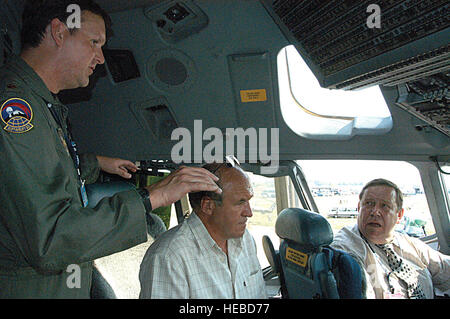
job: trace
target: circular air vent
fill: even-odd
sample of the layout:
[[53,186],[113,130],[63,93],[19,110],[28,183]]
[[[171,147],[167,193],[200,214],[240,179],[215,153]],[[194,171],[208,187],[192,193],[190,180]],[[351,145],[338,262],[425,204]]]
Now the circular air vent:
[[155,69],[156,74],[161,81],[169,85],[175,86],[180,85],[186,81],[187,75],[187,71],[183,63],[173,58],[164,58],[156,62]]
[[153,53],[149,58],[147,62],[147,75],[150,82],[157,88],[164,91],[169,92],[185,91],[192,85],[196,72],[194,64],[190,58],[180,51],[171,49],[165,49]]

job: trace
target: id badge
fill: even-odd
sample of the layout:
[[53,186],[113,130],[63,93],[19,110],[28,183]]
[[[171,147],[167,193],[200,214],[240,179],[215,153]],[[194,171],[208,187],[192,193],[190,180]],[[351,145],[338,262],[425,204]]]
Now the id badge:
[[82,181],[80,189],[81,196],[83,204],[83,207],[87,207],[88,203],[88,199],[85,185],[85,181]]

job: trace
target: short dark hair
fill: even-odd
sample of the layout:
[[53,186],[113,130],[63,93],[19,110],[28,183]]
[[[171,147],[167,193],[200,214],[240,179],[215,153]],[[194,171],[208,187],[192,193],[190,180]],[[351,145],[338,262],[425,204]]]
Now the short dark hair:
[[[190,204],[193,209],[198,209],[201,205],[201,201],[204,197],[208,197],[212,199],[220,205],[223,199],[222,194],[218,194],[214,192],[210,191],[201,191],[199,192],[194,192],[188,194]],[[216,183],[222,190],[222,186],[220,182],[221,177],[221,170],[220,166],[223,166],[223,163],[209,163],[211,164],[206,164],[201,167],[213,173],[220,179]]]
[[390,187],[394,189],[396,193],[396,200],[397,208],[399,211],[402,207],[403,203],[403,195],[401,191],[398,186],[394,183],[388,180],[382,178],[378,178],[371,181],[366,184],[361,191],[359,195],[359,199],[361,200],[363,196],[366,189],[370,187],[377,186],[386,186]]
[[[112,36],[112,32],[111,27],[112,23],[108,14],[97,4],[91,0],[26,0],[22,16],[21,42],[22,50],[32,47],[38,47],[43,38],[47,27],[53,19],[57,18],[65,24],[72,12],[67,12],[68,6],[72,4],[78,5],[81,11],[86,10],[102,17],[105,23],[106,33],[106,37],[108,38]],[[76,32],[76,29],[70,29],[71,33]]]

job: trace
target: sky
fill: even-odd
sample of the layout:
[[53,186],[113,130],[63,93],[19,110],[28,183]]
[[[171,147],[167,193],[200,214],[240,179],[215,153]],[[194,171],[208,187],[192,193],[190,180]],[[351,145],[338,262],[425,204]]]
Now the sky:
[[342,181],[360,183],[365,183],[373,179],[382,177],[392,181],[401,188],[409,186],[422,186],[418,170],[411,164],[405,162],[389,161],[372,161],[350,160],[306,160],[304,161],[298,161],[303,170],[309,183],[316,180],[321,181]]

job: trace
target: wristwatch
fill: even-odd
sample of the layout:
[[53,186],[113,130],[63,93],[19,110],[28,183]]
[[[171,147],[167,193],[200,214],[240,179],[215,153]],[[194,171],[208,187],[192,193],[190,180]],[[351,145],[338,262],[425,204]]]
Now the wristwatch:
[[146,212],[151,212],[152,210],[149,191],[145,188],[138,188],[137,191],[141,197],[145,208],[146,210]]

